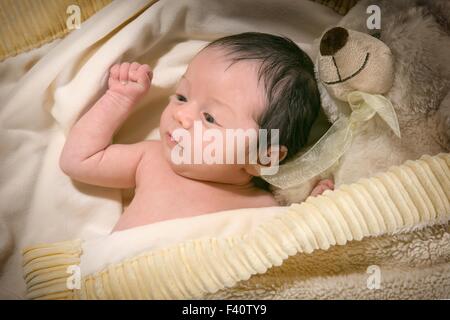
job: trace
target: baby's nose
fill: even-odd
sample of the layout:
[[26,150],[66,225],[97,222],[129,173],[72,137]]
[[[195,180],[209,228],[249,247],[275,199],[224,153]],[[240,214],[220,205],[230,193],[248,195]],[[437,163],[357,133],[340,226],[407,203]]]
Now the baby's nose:
[[186,109],[186,107],[182,108],[181,108],[175,111],[174,116],[175,120],[181,124],[181,125],[184,129],[188,129],[192,126],[193,120],[192,116],[189,113]]

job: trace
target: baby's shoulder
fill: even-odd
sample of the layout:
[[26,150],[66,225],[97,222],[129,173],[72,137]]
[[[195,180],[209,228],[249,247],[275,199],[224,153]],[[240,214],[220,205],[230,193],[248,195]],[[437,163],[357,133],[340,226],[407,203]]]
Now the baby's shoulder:
[[161,141],[157,140],[146,140],[142,142],[145,144],[145,151],[144,156],[147,160],[150,159],[158,159],[157,155],[162,155],[162,148]]
[[161,167],[164,166],[163,155],[162,149],[161,142],[157,140],[147,140],[143,143],[145,143],[145,152],[144,152],[138,168],[137,169],[137,175],[148,175],[149,171],[151,171],[153,175],[161,171]]
[[154,140],[145,140],[136,144],[141,149],[142,155],[140,160],[140,164],[142,164],[152,159],[157,160],[157,155],[161,154],[161,150],[160,141]]

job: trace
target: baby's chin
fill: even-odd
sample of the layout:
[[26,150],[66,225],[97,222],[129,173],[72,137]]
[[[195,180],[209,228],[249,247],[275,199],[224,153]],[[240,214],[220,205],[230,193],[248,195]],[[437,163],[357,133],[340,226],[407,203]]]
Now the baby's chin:
[[241,168],[234,165],[215,164],[209,165],[205,163],[203,164],[187,164],[183,163],[179,164],[173,161],[171,153],[171,149],[166,147],[164,151],[166,161],[171,169],[178,175],[189,179],[201,181],[218,183],[239,185],[243,185],[249,183],[253,177]]
[[170,168],[174,171],[173,172],[183,177],[196,180],[201,180],[200,178],[202,177],[195,172],[196,171],[189,168],[188,169],[188,165],[182,164],[176,164],[169,160],[168,160]]
[[216,183],[236,185],[241,185],[246,184],[250,181],[252,177],[248,175],[244,175],[239,173],[234,170],[223,170],[223,168],[216,168],[220,165],[196,164],[176,164],[169,160],[169,165],[173,172],[185,178],[199,181]]
[[222,183],[226,183],[225,179],[218,177],[213,174],[213,170],[205,170],[206,165],[194,164],[190,165],[184,164],[176,164],[170,161],[169,160],[169,164],[172,170],[177,174],[183,177],[195,180]]

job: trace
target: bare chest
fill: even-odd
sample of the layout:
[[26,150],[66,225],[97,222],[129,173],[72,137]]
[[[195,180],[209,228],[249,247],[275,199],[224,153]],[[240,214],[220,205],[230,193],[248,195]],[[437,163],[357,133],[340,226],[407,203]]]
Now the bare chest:
[[207,183],[186,178],[176,174],[165,160],[159,161],[153,159],[140,165],[136,178],[137,184],[134,197],[118,224],[130,227],[166,220],[189,217],[226,210],[255,207],[264,207],[277,205],[271,194],[240,194],[212,186]]

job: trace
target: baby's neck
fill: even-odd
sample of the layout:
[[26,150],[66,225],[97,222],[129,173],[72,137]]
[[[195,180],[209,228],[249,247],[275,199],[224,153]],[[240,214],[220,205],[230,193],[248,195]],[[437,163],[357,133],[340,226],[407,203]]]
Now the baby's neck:
[[207,182],[203,182],[214,188],[218,188],[226,191],[244,195],[250,195],[256,193],[260,194],[258,193],[266,192],[260,188],[258,188],[251,180],[247,182],[240,184],[222,183],[205,181]]

